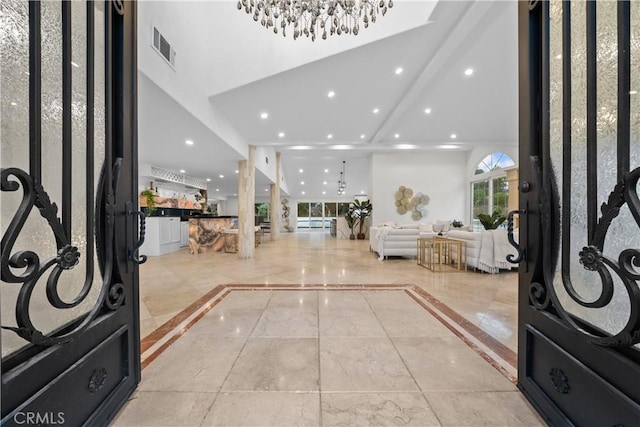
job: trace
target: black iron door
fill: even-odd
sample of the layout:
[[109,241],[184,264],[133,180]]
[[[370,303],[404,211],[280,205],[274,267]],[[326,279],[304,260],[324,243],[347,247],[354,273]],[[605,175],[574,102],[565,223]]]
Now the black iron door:
[[640,171],[640,3],[627,1],[609,2],[552,0],[519,2],[520,95],[520,239],[526,249],[520,267],[518,386],[551,425],[608,426],[636,426],[640,424],[640,204],[638,196]]
[[134,390],[140,379],[137,261],[128,250],[136,245],[137,216],[131,207],[137,202],[136,111],[136,4],[128,1],[45,1],[3,0],[0,31],[2,110],[1,204],[2,218],[1,278],[2,362],[1,419],[3,425],[106,425]]

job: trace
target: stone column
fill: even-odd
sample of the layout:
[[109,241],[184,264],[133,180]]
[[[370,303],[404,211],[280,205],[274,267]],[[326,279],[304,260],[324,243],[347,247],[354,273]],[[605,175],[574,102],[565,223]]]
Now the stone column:
[[[508,193],[508,210],[519,210],[519,191],[518,187],[519,183],[519,171],[518,167],[513,167],[509,168],[505,168],[507,181],[509,186]],[[519,228],[519,215],[514,217],[514,227]]]
[[253,257],[255,252],[255,151],[255,145],[249,145],[248,155],[248,159],[239,162],[238,191],[238,253],[241,259],[249,259]]
[[281,209],[280,196],[281,168],[281,153],[276,151],[276,183],[270,185],[270,236],[271,240],[275,240],[279,239],[280,229]]

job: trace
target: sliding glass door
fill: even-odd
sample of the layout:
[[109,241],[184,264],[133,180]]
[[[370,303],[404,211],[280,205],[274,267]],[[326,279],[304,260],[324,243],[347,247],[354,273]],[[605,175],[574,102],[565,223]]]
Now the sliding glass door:
[[331,220],[338,218],[336,216],[344,215],[348,209],[348,203],[326,202],[301,202],[297,204],[297,228],[303,230],[330,230]]

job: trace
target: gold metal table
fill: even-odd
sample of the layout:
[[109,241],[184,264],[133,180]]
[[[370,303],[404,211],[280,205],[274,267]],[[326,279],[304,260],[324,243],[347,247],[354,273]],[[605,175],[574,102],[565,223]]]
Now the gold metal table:
[[[453,264],[457,271],[466,271],[466,241],[458,239],[448,238],[440,236],[435,237],[421,238],[417,238],[417,264],[433,271],[456,271],[448,269],[442,267]],[[455,257],[451,255],[455,253]]]

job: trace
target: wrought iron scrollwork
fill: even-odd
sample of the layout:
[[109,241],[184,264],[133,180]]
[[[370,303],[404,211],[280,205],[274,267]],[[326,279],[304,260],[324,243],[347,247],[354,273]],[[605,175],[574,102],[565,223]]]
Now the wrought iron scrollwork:
[[547,291],[545,286],[538,282],[534,282],[530,284],[529,291],[530,301],[534,307],[540,310],[544,310],[549,306],[550,302],[550,295]]
[[[581,306],[589,308],[604,308],[611,302],[614,292],[614,274],[619,279],[629,296],[630,312],[626,325],[617,333],[612,335],[607,334],[597,335],[586,332],[562,306],[555,292],[553,284],[555,265],[552,259],[553,248],[547,247],[543,248],[543,267],[545,286],[535,283],[531,285],[530,296],[532,304],[539,309],[547,308],[548,303],[540,303],[549,298],[563,320],[578,332],[586,334],[591,342],[599,345],[615,347],[625,347],[640,343],[640,289],[637,282],[640,278],[640,249],[632,248],[623,250],[616,260],[604,254],[604,242],[611,224],[619,214],[622,207],[626,204],[640,228],[640,202],[637,191],[640,174],[640,167],[625,174],[621,181],[617,183],[607,200],[601,207],[601,214],[589,243],[579,253],[579,261],[586,270],[597,272],[601,281],[602,288],[598,297],[590,301],[583,299],[573,286],[567,270],[562,271],[562,283],[570,298]],[[549,177],[540,193],[541,200],[540,204],[543,233],[543,244],[547,245],[557,240],[552,234],[553,225],[557,218],[556,206],[551,205],[550,200],[553,200],[555,190]]]
[[570,389],[569,380],[565,374],[562,369],[554,367],[549,372],[550,377],[553,385],[556,390],[560,393],[565,394],[569,393]]
[[509,244],[514,247],[517,251],[518,255],[514,258],[513,254],[508,254],[506,258],[508,262],[515,264],[519,264],[521,261],[526,260],[526,252],[524,248],[518,243],[515,240],[513,230],[514,232],[514,223],[513,218],[515,214],[522,215],[526,215],[527,213],[526,209],[520,209],[508,212],[507,223],[507,236]]
[[142,255],[138,258],[136,258],[136,254],[137,250],[141,247],[145,240],[146,228],[146,219],[145,214],[141,211],[129,211],[128,214],[131,215],[136,215],[139,220],[139,238],[137,243],[129,251],[129,257],[132,262],[139,265],[144,263],[148,260],[146,255]]
[[119,15],[124,15],[125,8],[124,1],[122,0],[112,0],[112,5],[113,3],[114,8]]
[[[80,261],[81,253],[71,242],[71,236],[66,235],[58,214],[58,207],[50,199],[43,187],[26,172],[17,168],[1,168],[0,173],[1,190],[13,192],[22,188],[23,195],[19,206],[2,239],[1,258],[2,262],[1,279],[7,283],[22,283],[16,302],[16,317],[17,327],[2,326],[3,329],[11,330],[24,339],[36,345],[48,346],[70,341],[90,323],[105,305],[111,309],[116,309],[124,302],[124,286],[119,283],[112,283],[113,259],[115,188],[122,159],[117,159],[112,172],[112,182],[104,188],[106,202],[104,220],[104,238],[105,248],[101,290],[99,295],[91,310],[79,321],[75,323],[73,329],[48,336],[37,329],[31,320],[30,303],[34,289],[41,279],[49,272],[46,281],[46,291],[47,299],[51,306],[58,309],[68,309],[76,306],[85,301],[93,285],[93,274],[88,274],[82,288],[71,301],[66,301],[61,298],[58,291],[59,280],[64,273],[74,268]],[[27,218],[34,207],[38,209],[41,215],[47,222],[55,238],[57,250],[56,255],[44,261],[33,251],[21,251],[11,254],[16,240],[23,228]],[[23,269],[22,273],[15,274],[14,269]]]
[[101,367],[95,370],[94,370],[90,378],[88,388],[91,393],[96,393],[102,389],[106,381],[107,375],[107,370],[103,367]]

